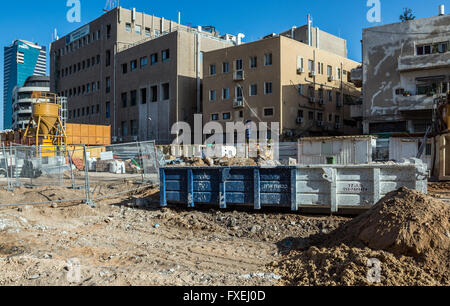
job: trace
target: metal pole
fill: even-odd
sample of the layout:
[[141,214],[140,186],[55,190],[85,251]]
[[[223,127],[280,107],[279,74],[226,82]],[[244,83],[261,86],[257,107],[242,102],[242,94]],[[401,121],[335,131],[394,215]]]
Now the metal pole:
[[145,181],[145,173],[144,158],[142,152],[141,144],[140,142],[136,142],[137,147],[138,145],[138,149],[140,160],[140,165],[142,169],[142,183],[146,182]]
[[12,147],[10,144],[9,155],[10,153],[9,159],[10,157],[10,175],[11,179],[9,180],[8,189],[10,191],[14,191],[14,186],[12,179],[13,181],[13,171],[12,154]]
[[84,159],[85,177],[85,183],[86,201],[85,205],[86,204],[93,208],[97,207],[96,206],[95,203],[91,200],[90,189],[89,175],[89,171],[87,161],[87,154],[86,145],[84,145]]

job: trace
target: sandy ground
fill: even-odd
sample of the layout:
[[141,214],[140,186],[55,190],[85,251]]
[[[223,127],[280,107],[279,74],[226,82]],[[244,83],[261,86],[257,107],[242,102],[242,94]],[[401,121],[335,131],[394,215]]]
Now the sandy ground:
[[[282,285],[294,283],[286,279],[276,262],[283,262],[299,250],[313,252],[316,242],[323,241],[328,235],[351,220],[351,217],[305,215],[266,210],[259,212],[244,209],[223,211],[212,207],[189,209],[171,207],[160,209],[158,190],[147,190],[143,193],[102,200],[95,209],[84,205],[72,204],[35,207],[4,208],[0,210],[0,285],[226,285]],[[37,191],[24,197],[37,197],[51,200],[59,196],[47,189]],[[8,195],[0,192],[0,200]]]

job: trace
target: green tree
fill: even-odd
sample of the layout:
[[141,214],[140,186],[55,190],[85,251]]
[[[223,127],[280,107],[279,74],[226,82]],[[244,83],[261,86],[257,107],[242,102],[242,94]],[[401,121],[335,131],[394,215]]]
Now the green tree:
[[408,8],[404,8],[403,13],[404,14],[400,15],[400,19],[402,22],[406,22],[410,20],[414,20],[416,17],[413,13],[412,9]]

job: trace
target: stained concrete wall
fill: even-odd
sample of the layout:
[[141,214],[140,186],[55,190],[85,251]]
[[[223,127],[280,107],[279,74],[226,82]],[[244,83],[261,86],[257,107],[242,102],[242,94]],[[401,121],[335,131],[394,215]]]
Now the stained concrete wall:
[[414,132],[413,126],[415,120],[431,120],[431,111],[423,111],[431,109],[430,99],[423,96],[405,97],[401,95],[396,95],[396,89],[403,89],[415,94],[416,88],[416,78],[421,77],[444,75],[449,82],[450,70],[449,52],[440,54],[424,55],[416,56],[416,46],[423,44],[450,41],[450,15],[444,15],[370,28],[363,30],[363,53],[364,133],[377,132],[374,128],[371,132],[369,128],[371,123],[391,123],[393,128],[392,132],[396,132],[395,127],[397,123],[406,125],[410,132]]

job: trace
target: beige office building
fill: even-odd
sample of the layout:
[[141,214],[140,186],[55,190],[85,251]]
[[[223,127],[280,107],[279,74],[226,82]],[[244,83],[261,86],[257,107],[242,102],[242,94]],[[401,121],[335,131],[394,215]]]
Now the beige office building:
[[97,19],[52,43],[51,48],[51,90],[68,98],[68,108],[69,122],[112,125],[112,142],[124,142],[142,140],[156,140],[162,144],[172,141],[171,126],[178,121],[192,121],[192,114],[200,111],[202,69],[201,60],[202,53],[220,48],[232,46],[237,43],[237,37],[230,35],[219,36],[214,29],[191,28],[169,20],[118,7],[106,13]]
[[[245,44],[208,52],[204,54],[203,107],[204,121],[219,121],[225,126],[225,122],[280,122],[282,140],[294,140],[300,137],[312,136],[361,134],[361,125],[350,118],[350,104],[360,97],[360,91],[350,81],[350,71],[361,64],[342,56],[347,54],[345,41],[329,34],[318,40],[308,39],[308,35],[300,35],[306,29],[302,27],[277,35],[271,35],[261,40]],[[306,28],[312,37],[316,37],[311,33],[319,33],[315,27]],[[330,46],[325,50],[320,48],[320,44]],[[263,139],[265,134],[258,137]]]

